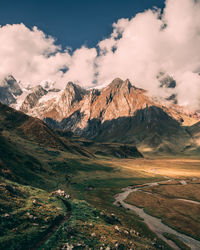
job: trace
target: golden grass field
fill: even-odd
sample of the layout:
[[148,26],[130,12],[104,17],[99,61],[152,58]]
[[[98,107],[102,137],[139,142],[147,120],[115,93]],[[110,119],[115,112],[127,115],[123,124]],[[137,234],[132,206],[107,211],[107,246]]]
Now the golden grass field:
[[[172,181],[163,183],[157,186],[147,187],[141,191],[131,193],[125,201],[129,203],[145,209],[145,211],[153,216],[161,218],[164,223],[177,230],[200,240],[200,204],[179,200],[177,199],[185,199],[200,202],[200,159],[187,159],[181,158],[177,159],[159,158],[154,159],[136,159],[134,161],[130,159],[126,160],[120,160],[124,170],[127,170],[133,173],[136,171],[146,174],[152,174],[168,179],[172,179]],[[186,181],[186,185],[181,184],[181,180]]]
[[106,162],[116,166],[120,166],[124,171],[133,172],[137,171],[142,173],[154,175],[158,175],[170,178],[188,178],[186,177],[192,178],[196,178],[200,177],[200,158],[170,158],[166,157],[166,158],[162,157],[164,158],[150,158],[128,159],[112,159],[112,161],[108,161]]

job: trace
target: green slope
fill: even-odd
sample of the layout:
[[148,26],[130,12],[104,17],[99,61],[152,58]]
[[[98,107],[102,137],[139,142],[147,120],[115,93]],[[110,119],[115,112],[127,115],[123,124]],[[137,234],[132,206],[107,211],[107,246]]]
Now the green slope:
[[[144,249],[146,245],[153,250],[152,240],[155,236],[144,224],[139,218],[126,211],[113,206],[113,195],[121,190],[120,189],[134,182],[145,182],[149,181],[149,175],[141,179],[141,177],[130,177],[128,173],[123,173],[118,166],[105,163],[103,159],[110,159],[110,147],[105,158],[98,155],[94,156],[96,149],[90,154],[89,148],[62,137],[52,130],[48,128],[45,124],[37,119],[31,118],[4,105],[0,105],[0,213],[0,224],[1,228],[0,243],[0,249],[25,249],[32,248],[53,249],[60,248],[69,243],[75,245],[81,249],[85,249],[77,245],[79,242],[86,247],[91,247],[94,249],[107,246],[114,248],[116,244],[125,249],[129,248],[134,245],[136,249]],[[70,218],[62,222],[57,229],[48,235],[48,232],[66,215],[68,200],[63,201],[56,197],[51,197],[51,192],[60,189],[73,196],[69,203],[72,208],[72,213]],[[140,235],[129,233],[134,224],[135,231],[139,231]],[[91,236],[91,223],[94,225],[93,230],[95,235]],[[114,226],[119,226],[122,230],[118,233]],[[114,211],[117,218],[113,220],[112,213]],[[31,129],[36,127],[37,133]],[[99,207],[99,199],[103,203]],[[82,201],[82,198],[90,203]],[[101,210],[105,210],[102,216]],[[31,215],[37,219],[30,218]],[[36,205],[33,203],[36,199]],[[91,189],[94,189],[91,194]]]

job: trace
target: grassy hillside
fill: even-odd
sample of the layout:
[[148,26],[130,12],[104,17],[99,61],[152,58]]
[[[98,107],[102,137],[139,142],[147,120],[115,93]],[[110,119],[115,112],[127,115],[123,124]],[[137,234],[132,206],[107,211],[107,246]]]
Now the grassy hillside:
[[74,144],[70,142],[67,138],[62,137],[57,133],[53,130],[48,127],[45,123],[40,120],[36,118],[30,117],[19,111],[17,111],[7,106],[0,103],[0,130],[2,135],[8,138],[12,141],[16,141],[24,139],[24,142],[29,141],[36,143],[43,146],[48,147],[54,148],[73,153],[79,154],[85,156],[91,156],[89,152],[86,151],[83,147],[81,148],[78,144]]
[[[86,248],[89,247],[96,249],[107,246],[114,247],[116,244],[123,248],[134,246],[138,249],[142,249],[147,245],[154,250],[151,241],[155,235],[151,233],[137,216],[133,218],[129,215],[131,221],[135,221],[136,229],[142,232],[142,237],[131,232],[130,221],[126,224],[126,217],[121,210],[118,219],[118,213],[116,208],[112,204],[112,195],[129,182],[130,178],[125,174],[123,178],[121,171],[118,167],[106,163],[97,155],[95,150],[89,153],[88,148],[75,142],[71,142],[50,129],[42,122],[38,120],[27,116],[20,112],[16,112],[4,105],[0,105],[0,224],[0,249],[37,249],[41,247],[45,249],[53,249],[68,244],[83,244]],[[99,207],[95,197],[99,192],[91,197],[94,202],[90,200],[88,194],[95,184],[95,179],[99,176],[106,178],[107,185],[111,188],[109,192],[109,200],[105,202],[105,210],[112,206],[114,210],[104,211],[102,215],[100,214],[104,207]],[[51,192],[61,189],[72,196],[70,202],[62,198],[52,196]],[[70,206],[72,210],[70,218],[65,218]],[[90,235],[91,223],[94,232],[93,236]],[[94,181],[86,181],[87,177],[93,177]],[[114,187],[121,177],[124,179],[117,184],[117,188]],[[117,211],[116,215],[113,218],[112,211]],[[108,150],[108,154],[105,159],[111,155],[111,151]],[[123,147],[120,152],[125,152]],[[130,149],[124,149],[130,153]],[[120,227],[120,231],[114,227]],[[114,178],[109,180],[110,176]],[[88,200],[88,202],[79,200]],[[76,245],[81,249],[83,247]]]
[[[73,247],[77,249],[105,249],[109,247],[113,249],[171,249],[165,243],[158,239],[155,233],[151,232],[138,215],[122,207],[118,207],[113,204],[115,194],[120,193],[122,188],[132,185],[137,185],[166,179],[167,177],[176,179],[200,177],[199,164],[199,159],[194,159],[158,158],[143,158],[137,149],[130,145],[125,145],[118,143],[95,143],[89,140],[65,137],[50,129],[42,122],[6,107],[0,105],[0,125],[1,129],[0,136],[0,230],[0,249],[57,249]],[[62,196],[53,196],[52,193],[59,188],[72,197],[66,199]],[[184,198],[189,198],[188,185],[184,189]],[[168,194],[170,189],[158,191]],[[186,215],[186,222],[189,217]]]
[[0,245],[0,249],[27,249],[33,247],[42,236],[48,233],[49,230],[57,223],[62,220],[67,212],[67,208],[61,199],[52,196],[47,192],[41,189],[35,188],[31,186],[26,186],[18,184],[14,182],[9,181],[3,178],[0,178]]

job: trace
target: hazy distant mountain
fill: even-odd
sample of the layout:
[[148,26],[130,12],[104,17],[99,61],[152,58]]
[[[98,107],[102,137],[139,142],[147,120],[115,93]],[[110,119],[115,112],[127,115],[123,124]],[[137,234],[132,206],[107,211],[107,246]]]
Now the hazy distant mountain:
[[0,102],[2,102],[4,104],[10,105],[17,102],[16,101],[17,97],[21,95],[22,93],[22,91],[18,83],[15,78],[11,75],[9,75],[6,77],[1,81],[0,82]]
[[47,94],[47,91],[44,89],[39,85],[37,86],[36,87],[32,89],[31,93],[27,95],[25,99],[20,108],[20,110],[26,113],[28,113],[28,111],[36,106],[38,102],[41,97]]

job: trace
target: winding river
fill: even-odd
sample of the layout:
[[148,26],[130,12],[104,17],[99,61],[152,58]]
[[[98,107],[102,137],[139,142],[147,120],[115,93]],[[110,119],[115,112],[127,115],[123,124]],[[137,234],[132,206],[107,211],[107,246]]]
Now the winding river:
[[[161,219],[154,217],[146,213],[145,213],[143,209],[125,202],[124,201],[128,196],[129,194],[133,192],[140,191],[145,187],[158,185],[161,183],[166,183],[166,181],[162,181],[160,182],[147,183],[143,185],[141,186],[143,187],[134,188],[129,186],[129,187],[122,189],[123,192],[116,195],[114,196],[115,200],[114,204],[117,205],[121,204],[124,208],[129,209],[133,211],[143,219],[145,224],[147,224],[150,230],[154,232],[158,237],[164,241],[174,249],[180,249],[175,243],[168,239],[163,236],[163,233],[167,233],[175,235],[176,237],[188,246],[193,250],[199,250],[200,248],[200,241],[194,239],[184,234],[180,233],[173,229],[162,223]],[[193,201],[184,199],[178,199],[187,202],[195,203],[200,205],[200,202]],[[172,181],[173,180],[168,180],[168,182]],[[181,184],[185,184],[185,182]]]

